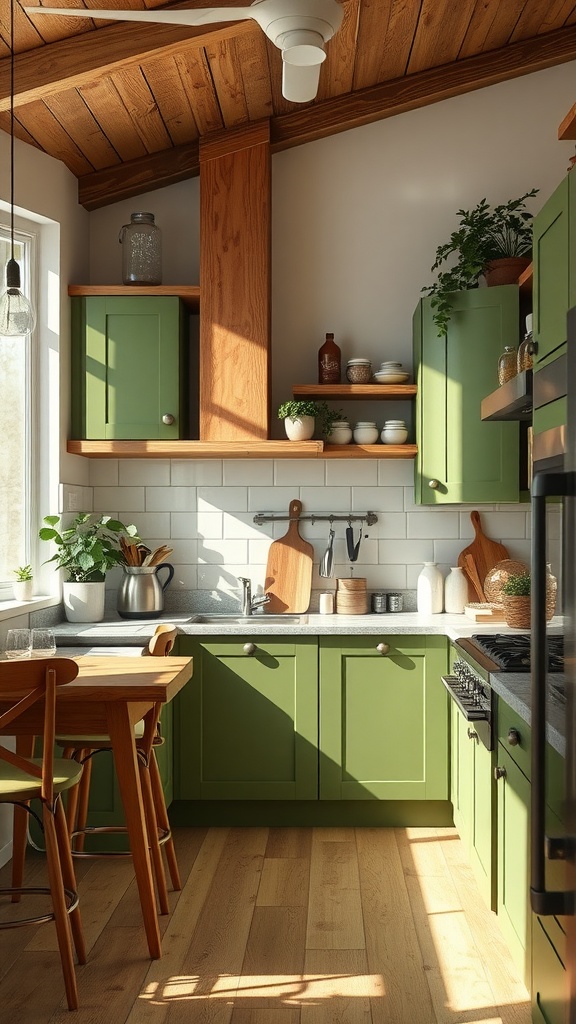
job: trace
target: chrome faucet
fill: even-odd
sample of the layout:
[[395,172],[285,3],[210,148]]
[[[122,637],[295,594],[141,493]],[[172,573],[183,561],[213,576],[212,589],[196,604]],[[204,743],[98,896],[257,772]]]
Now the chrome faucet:
[[238,577],[239,581],[242,585],[242,603],[241,614],[245,616],[251,616],[254,610],[270,601],[269,595],[265,594],[252,598],[251,589],[251,580],[243,577]]

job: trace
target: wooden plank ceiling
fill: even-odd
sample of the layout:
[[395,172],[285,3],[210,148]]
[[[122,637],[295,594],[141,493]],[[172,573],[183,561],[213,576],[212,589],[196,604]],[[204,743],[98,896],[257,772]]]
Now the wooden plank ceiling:
[[[27,15],[23,9],[37,0],[15,0],[15,134],[64,163],[79,179],[79,201],[89,210],[198,174],[198,140],[266,118],[270,119],[272,151],[278,151],[465,92],[576,59],[576,0],[341,0],[345,18],[336,36],[328,43],[317,98],[307,105],[289,103],[281,95],[281,56],[253,20],[192,28],[90,20],[89,7],[148,9],[167,6],[171,9],[209,6],[204,0],[164,5],[154,0],[45,0],[50,6],[87,7],[87,19]],[[0,130],[9,131],[9,0],[0,6]],[[227,0],[226,6],[244,6],[243,0]]]

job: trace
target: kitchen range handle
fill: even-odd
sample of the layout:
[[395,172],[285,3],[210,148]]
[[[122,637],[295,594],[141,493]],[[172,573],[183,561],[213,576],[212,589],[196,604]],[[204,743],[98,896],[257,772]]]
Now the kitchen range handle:
[[[531,718],[532,722],[530,851],[531,857],[530,890],[531,907],[534,913],[545,916],[575,914],[574,893],[545,890],[545,854],[546,848],[545,825],[546,803],[546,687],[547,665],[546,604],[546,497],[576,497],[576,473],[571,471],[561,473],[551,472],[536,473],[532,485],[532,534],[531,557],[532,568],[531,603],[532,641],[531,660]],[[564,843],[567,852],[569,839],[565,838],[560,844]]]

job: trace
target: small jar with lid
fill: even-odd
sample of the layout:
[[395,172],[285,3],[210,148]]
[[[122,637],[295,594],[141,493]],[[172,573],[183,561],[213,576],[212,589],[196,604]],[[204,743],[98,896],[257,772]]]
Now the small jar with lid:
[[346,370],[346,377],[348,382],[354,384],[360,384],[369,383],[371,379],[372,373],[371,361],[363,358],[355,358],[348,360]]
[[517,354],[516,349],[512,346],[506,346],[498,361],[498,381],[501,386],[516,376],[517,370]]
[[534,346],[532,330],[532,314],[526,315],[526,334],[518,349],[517,358],[517,372],[519,373],[533,368],[533,362]]
[[381,433],[381,439],[384,444],[402,444],[406,442],[408,434],[405,421],[401,420],[386,420]]
[[326,440],[328,444],[347,444],[351,442],[352,438],[352,430],[348,421],[346,420],[340,420],[332,422],[329,435],[328,433]]
[[359,421],[354,425],[353,435],[355,443],[360,444],[375,444],[378,440],[379,432],[375,422],[365,421]]

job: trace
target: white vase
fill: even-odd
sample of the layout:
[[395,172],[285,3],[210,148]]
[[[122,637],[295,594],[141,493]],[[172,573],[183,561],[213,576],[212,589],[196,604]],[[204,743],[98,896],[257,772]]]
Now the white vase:
[[464,613],[465,606],[468,602],[468,583],[461,566],[451,567],[449,573],[445,580],[444,587],[444,610],[449,613],[460,614]]
[[104,616],[105,594],[105,582],[101,582],[64,582],[63,587],[63,600],[66,619],[71,622],[101,622]]
[[22,601],[28,601],[32,599],[33,595],[33,580],[26,580],[24,581],[16,581],[12,584],[15,600]]
[[311,439],[313,435],[315,427],[315,417],[305,415],[297,418],[286,417],[284,420],[286,434],[289,440],[298,441],[303,441]]
[[424,567],[419,576],[417,582],[417,612],[423,614],[437,614],[442,612],[443,608],[443,577],[435,562],[425,562]]

